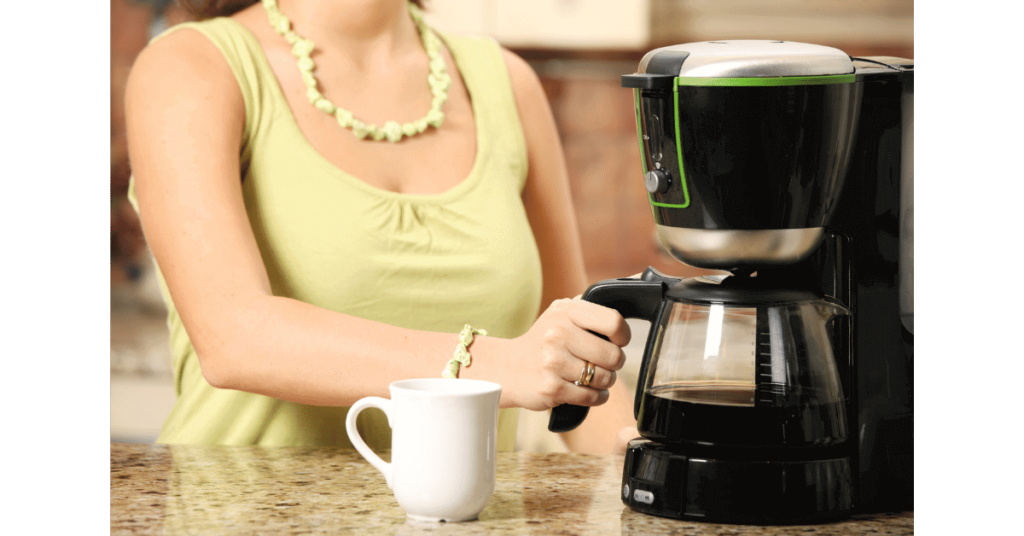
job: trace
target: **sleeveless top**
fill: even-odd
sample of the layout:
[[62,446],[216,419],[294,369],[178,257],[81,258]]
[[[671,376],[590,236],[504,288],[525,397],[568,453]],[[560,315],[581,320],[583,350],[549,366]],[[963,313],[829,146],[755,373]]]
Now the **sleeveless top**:
[[[245,27],[228,17],[174,26],[159,37],[186,27],[200,31],[221,51],[239,84],[245,105],[244,133],[240,149],[244,202],[274,293],[334,311],[410,329],[456,333],[467,323],[506,339],[526,333],[538,314],[542,285],[539,253],[521,199],[527,171],[526,146],[507,69],[498,44],[491,39],[442,34],[471,97],[477,136],[477,153],[469,176],[445,193],[426,195],[401,194],[377,188],[342,171],[319,154],[302,135],[258,41]],[[348,408],[303,405],[256,394],[214,388],[204,380],[197,357],[163,280],[159,278],[168,314],[177,400],[158,437],[160,443],[350,446],[344,424]],[[361,413],[358,421],[364,440],[377,450],[390,446],[390,429],[383,413],[371,408]],[[500,410],[498,449],[514,450],[518,410]]]

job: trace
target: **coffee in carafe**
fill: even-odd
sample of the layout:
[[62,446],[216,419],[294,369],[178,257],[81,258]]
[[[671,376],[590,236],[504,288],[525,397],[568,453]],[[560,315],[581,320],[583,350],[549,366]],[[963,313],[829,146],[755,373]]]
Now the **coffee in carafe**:
[[786,406],[770,404],[755,404],[754,389],[700,386],[696,393],[685,386],[664,386],[648,392],[643,401],[638,428],[645,438],[667,444],[714,444],[717,448],[757,449],[763,454],[771,448],[785,449],[816,448],[838,445],[846,440],[847,432],[844,405],[842,401]]

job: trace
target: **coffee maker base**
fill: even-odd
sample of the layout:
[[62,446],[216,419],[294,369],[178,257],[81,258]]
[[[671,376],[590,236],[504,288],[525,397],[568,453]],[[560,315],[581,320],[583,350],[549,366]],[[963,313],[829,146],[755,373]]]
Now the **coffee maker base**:
[[805,461],[778,461],[700,457],[689,455],[679,448],[670,449],[663,445],[644,439],[630,441],[626,454],[623,478],[622,501],[634,510],[663,517],[720,523],[765,525],[822,523],[843,518],[851,514],[853,493],[850,459],[845,457]]

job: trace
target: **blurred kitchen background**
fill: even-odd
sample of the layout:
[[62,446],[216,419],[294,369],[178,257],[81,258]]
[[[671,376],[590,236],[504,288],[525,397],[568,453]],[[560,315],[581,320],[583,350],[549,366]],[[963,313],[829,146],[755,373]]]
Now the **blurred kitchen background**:
[[[748,39],[791,40],[833,46],[855,56],[875,55],[914,58],[914,0],[591,0],[426,0],[428,20],[438,29],[491,36],[530,62],[542,80],[561,133],[589,278],[593,281],[637,274],[649,265],[672,275],[691,276],[704,272],[676,262],[664,253],[657,240],[641,172],[631,92],[620,87],[619,75],[633,72],[645,51],[661,46],[703,40]],[[153,442],[174,400],[173,376],[163,307],[150,258],[136,218],[125,197],[130,173],[124,129],[123,87],[132,62],[151,36],[190,17],[171,0],[111,0],[111,441]],[[560,444],[543,430],[547,415],[524,413],[519,447],[529,450],[560,450]],[[636,367],[646,336],[647,322],[630,321],[635,336],[626,351],[630,364],[620,378],[635,385]]]

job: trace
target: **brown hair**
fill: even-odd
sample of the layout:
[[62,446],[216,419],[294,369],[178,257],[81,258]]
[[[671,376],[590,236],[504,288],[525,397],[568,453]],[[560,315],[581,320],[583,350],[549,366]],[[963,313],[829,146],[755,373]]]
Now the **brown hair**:
[[[177,0],[182,7],[197,19],[201,20],[221,16],[229,16],[260,1],[258,0]],[[410,0],[419,7],[423,9],[423,0]]]

